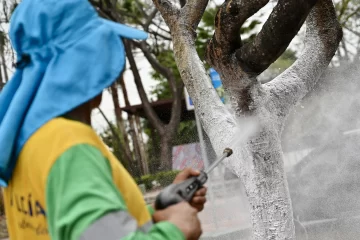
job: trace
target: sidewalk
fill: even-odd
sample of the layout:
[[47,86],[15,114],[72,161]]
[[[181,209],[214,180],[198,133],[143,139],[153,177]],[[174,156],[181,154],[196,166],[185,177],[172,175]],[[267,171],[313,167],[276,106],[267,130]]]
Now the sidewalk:
[[[210,196],[210,189],[208,189],[207,200],[208,200],[203,211],[199,215],[204,234],[212,234],[242,228],[246,228],[250,226],[250,217],[248,203],[244,190],[239,183],[239,180],[232,180],[225,182],[222,181],[218,182],[212,182],[211,185],[213,200]],[[155,199],[160,190],[158,191],[150,192],[143,195],[147,204],[151,204]]]

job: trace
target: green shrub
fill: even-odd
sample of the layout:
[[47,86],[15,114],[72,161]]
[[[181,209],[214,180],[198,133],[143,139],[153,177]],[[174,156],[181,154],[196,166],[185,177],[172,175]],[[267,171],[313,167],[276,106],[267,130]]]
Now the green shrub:
[[173,171],[168,171],[160,172],[156,174],[152,175],[145,175],[139,178],[136,178],[135,181],[136,181],[138,185],[143,184],[144,184],[147,191],[148,191],[153,189],[153,183],[151,182],[155,181],[157,182],[162,186],[160,187],[165,187],[170,184],[172,183],[176,176],[180,171],[175,170]]
[[174,180],[176,176],[179,172],[180,171],[168,171],[166,172],[160,172],[157,177],[157,180],[162,187],[164,187],[170,185]]
[[155,175],[145,175],[141,177],[139,178],[141,179],[137,179],[137,184],[144,184],[147,191],[152,189],[152,182],[154,181],[155,177]]

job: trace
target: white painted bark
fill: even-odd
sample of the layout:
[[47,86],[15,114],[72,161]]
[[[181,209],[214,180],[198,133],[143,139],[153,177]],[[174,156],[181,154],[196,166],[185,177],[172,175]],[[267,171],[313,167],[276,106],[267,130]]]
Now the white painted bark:
[[[251,217],[253,228],[253,238],[257,240],[270,239],[274,240],[295,239],[292,208],[284,168],[280,137],[286,117],[293,106],[310,91],[329,63],[337,47],[340,29],[337,27],[332,10],[333,6],[331,0],[320,0],[310,13],[307,25],[308,32],[305,52],[291,68],[273,81],[265,85],[258,83],[256,79],[250,78],[231,63],[236,61],[230,59],[230,63],[219,70],[226,92],[230,98],[230,108],[223,105],[214,89],[195,48],[193,31],[195,27],[188,21],[195,18],[187,16],[192,12],[185,14],[186,7],[179,10],[165,0],[159,1],[154,1],[171,30],[174,46],[175,59],[182,78],[195,106],[195,109],[216,153],[220,155],[225,147],[233,148],[234,154],[224,162],[231,169],[241,178],[244,184],[251,208]],[[257,123],[257,130],[244,141],[240,141],[248,126],[238,120],[249,117]],[[242,99],[246,90],[246,99]]]
[[253,85],[253,97],[256,101],[252,115],[259,121],[259,132],[251,137],[246,145],[241,141],[235,139],[243,137],[235,135],[240,134],[236,116],[227,109],[220,100],[197,54],[190,41],[186,36],[173,34],[174,51],[182,78],[195,105],[195,109],[206,131],[217,154],[221,155],[224,148],[231,147],[234,151],[233,157],[226,160],[226,165],[238,175],[242,177],[249,199],[251,215],[253,225],[254,239],[292,239],[294,235],[294,228],[292,220],[292,209],[284,171],[280,139],[280,126],[272,115],[277,106],[266,104],[270,97],[260,84]]

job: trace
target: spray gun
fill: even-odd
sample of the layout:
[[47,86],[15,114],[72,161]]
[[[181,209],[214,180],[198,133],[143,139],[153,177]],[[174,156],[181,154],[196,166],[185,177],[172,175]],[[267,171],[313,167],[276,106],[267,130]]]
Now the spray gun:
[[171,205],[178,203],[182,201],[190,201],[196,192],[205,184],[208,179],[208,174],[221,162],[226,158],[232,155],[233,151],[229,148],[227,148],[223,151],[223,155],[212,164],[206,170],[201,172],[199,176],[192,177],[178,184],[172,184],[165,188],[157,197],[155,201],[155,208],[158,210],[164,209]]

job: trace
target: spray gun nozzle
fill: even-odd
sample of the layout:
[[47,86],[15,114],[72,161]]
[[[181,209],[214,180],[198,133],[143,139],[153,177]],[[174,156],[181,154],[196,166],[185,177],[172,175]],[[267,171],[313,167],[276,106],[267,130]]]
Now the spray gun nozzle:
[[225,148],[223,152],[225,155],[226,153],[226,157],[228,157],[232,155],[233,154],[233,150],[229,148]]

